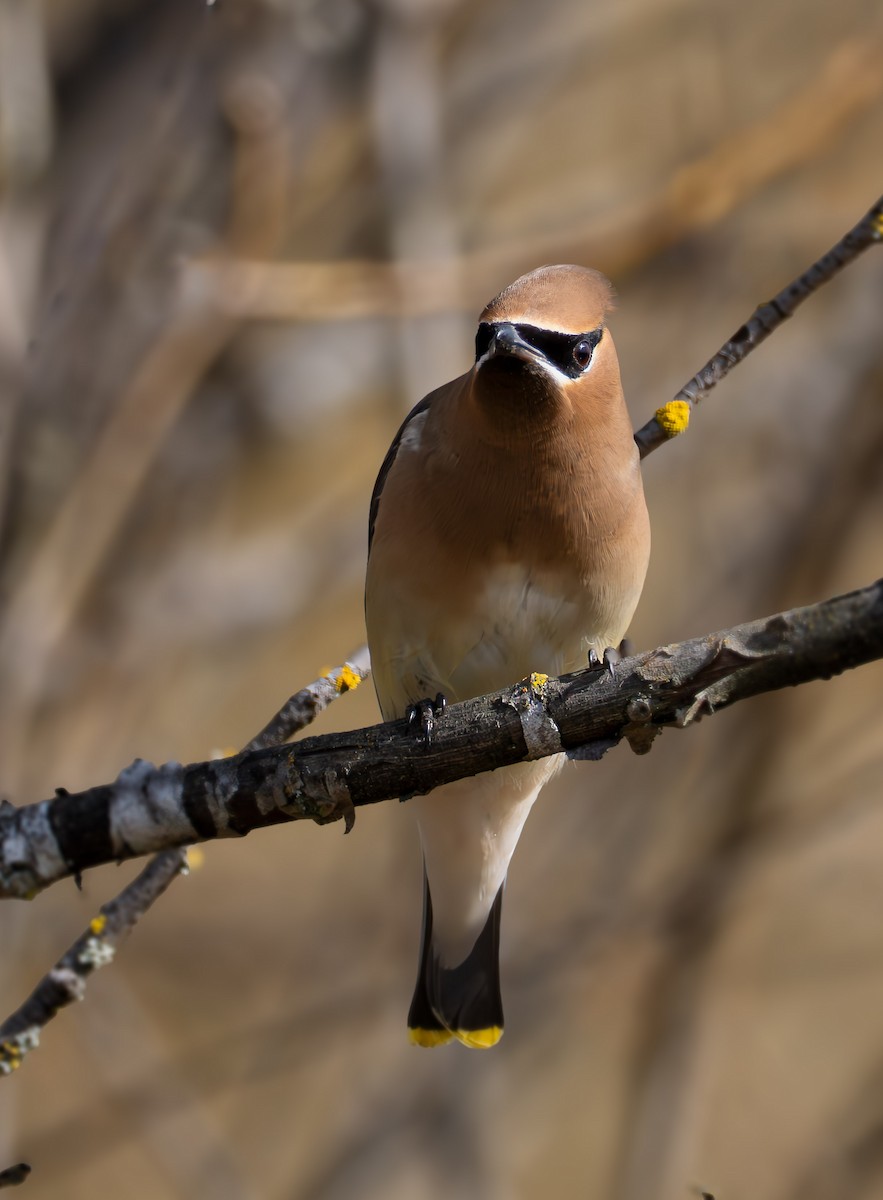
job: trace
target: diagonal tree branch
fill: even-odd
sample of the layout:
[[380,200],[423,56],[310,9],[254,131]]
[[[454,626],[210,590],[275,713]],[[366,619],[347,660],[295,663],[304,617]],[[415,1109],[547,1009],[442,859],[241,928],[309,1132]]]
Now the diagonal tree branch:
[[115,782],[72,795],[61,789],[54,799],[16,809],[8,804],[0,814],[0,896],[28,897],[60,879],[97,865],[222,836],[242,836],[254,829],[307,818],[323,824],[343,818],[349,830],[358,806],[430,791],[436,786],[480,772],[566,750],[574,758],[595,758],[624,738],[638,754],[646,751],[663,726],[685,727],[703,716],[760,693],[831,676],[883,656],[883,584],[883,580],[853,593],[624,659],[614,673],[585,670],[554,680],[538,674],[504,691],[449,707],[428,744],[413,735],[406,720],[305,739],[297,744],[247,752],[232,758],[183,766],[174,762],[157,767],[137,759]]
[[836,245],[768,302],[760,305],[752,315],[690,381],[634,435],[642,458],[687,429],[692,410],[728,373],[754,350],[812,294],[831,279],[871,245],[883,241],[883,196],[857,224],[840,239]]

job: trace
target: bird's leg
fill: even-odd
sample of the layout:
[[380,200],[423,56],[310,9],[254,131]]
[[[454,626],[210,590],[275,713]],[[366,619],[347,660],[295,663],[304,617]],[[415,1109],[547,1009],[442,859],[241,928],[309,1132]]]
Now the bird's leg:
[[428,698],[421,700],[410,706],[408,712],[409,726],[413,728],[419,721],[420,728],[418,736],[428,747],[431,743],[436,721],[443,711],[447,704],[447,699],[442,693],[438,693],[434,701]]
[[591,646],[588,656],[588,666],[590,670],[607,670],[612,678],[614,677],[614,667],[616,662],[619,661],[619,654],[617,649],[613,647],[606,647],[600,657],[595,648]]
[[623,639],[618,648],[606,647],[600,657],[594,646],[590,648],[588,655],[588,666],[590,670],[607,670],[611,677],[614,678],[614,665],[629,653],[629,648],[627,640]]

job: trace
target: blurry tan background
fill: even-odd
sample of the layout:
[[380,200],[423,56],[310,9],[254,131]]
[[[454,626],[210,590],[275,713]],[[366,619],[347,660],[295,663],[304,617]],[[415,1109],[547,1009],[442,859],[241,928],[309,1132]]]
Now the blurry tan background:
[[[515,274],[546,261],[590,262],[611,274],[621,293],[614,329],[636,428],[685,381],[754,308],[834,242],[877,199],[883,146],[883,34],[877,1],[573,0],[224,0],[211,9],[189,0],[0,1],[0,461],[3,476],[0,642],[0,788],[17,803],[109,780],[134,757],[191,761],[246,742],[290,693],[360,644],[367,505],[377,466],[402,415],[423,393],[469,366],[476,313]],[[708,1188],[720,1200],[883,1198],[883,669],[879,667],[743,705],[683,734],[667,732],[646,760],[621,747],[600,764],[570,765],[533,814],[510,875],[503,949],[507,1036],[492,1054],[412,1049],[404,1025],[416,961],[420,900],[418,848],[406,810],[391,804],[360,812],[353,834],[298,825],[207,848],[203,867],[175,885],[17,1075],[0,1083],[0,1166],[30,1160],[29,1197],[384,1198],[675,1200]],[[640,649],[835,594],[876,578],[883,550],[883,252],[872,250],[808,305],[706,401],[689,434],[645,463],[655,552],[632,638]],[[3,912],[2,1012],[10,1010],[133,870],[108,868]],[[332,707],[319,730],[375,721],[370,685]]]

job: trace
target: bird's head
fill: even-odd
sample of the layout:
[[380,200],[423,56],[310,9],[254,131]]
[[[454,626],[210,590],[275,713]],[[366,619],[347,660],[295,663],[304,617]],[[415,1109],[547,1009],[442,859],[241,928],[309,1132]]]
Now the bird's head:
[[615,350],[604,320],[613,305],[613,288],[601,273],[575,264],[540,267],[516,280],[487,305],[480,317],[476,340],[476,358],[473,370],[473,395],[490,421],[513,422],[519,427],[544,426],[596,398],[601,400],[608,391],[619,392],[619,376]]

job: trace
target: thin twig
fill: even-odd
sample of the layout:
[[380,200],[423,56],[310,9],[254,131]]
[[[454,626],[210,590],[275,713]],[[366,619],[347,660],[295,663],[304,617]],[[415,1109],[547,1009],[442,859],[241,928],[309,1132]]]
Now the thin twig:
[[670,439],[685,431],[688,426],[691,411],[725,376],[795,312],[799,305],[873,244],[883,241],[883,196],[862,219],[827,252],[770,301],[760,305],[751,316],[690,381],[634,435],[643,458]]
[[369,676],[371,671],[370,660],[367,646],[363,646],[350,657],[341,667],[335,668],[292,696],[264,728],[244,746],[243,753],[282,744],[313,721],[337,696],[355,688]]
[[115,898],[103,906],[88,928],[74,943],[37,986],[28,999],[0,1027],[0,1074],[8,1074],[18,1068],[27,1052],[39,1045],[40,1031],[65,1006],[83,997],[87,980],[94,970],[112,961],[118,944],[179,873],[187,872],[186,849],[174,848],[155,856],[134,881]]
[[735,702],[760,693],[830,676],[883,657],[883,581],[837,598],[624,659],[614,672],[583,671],[554,680],[537,675],[504,691],[448,707],[429,744],[414,735],[405,719],[189,766],[171,763],[158,768],[137,759],[114,783],[20,808],[0,808],[0,896],[30,896],[61,878],[103,863],[223,836],[242,836],[254,829],[306,818],[323,824],[342,819],[351,827],[356,807],[430,791],[440,785],[478,773],[564,751],[574,758],[596,758],[624,738],[638,754],[647,751],[663,726],[684,727]]

